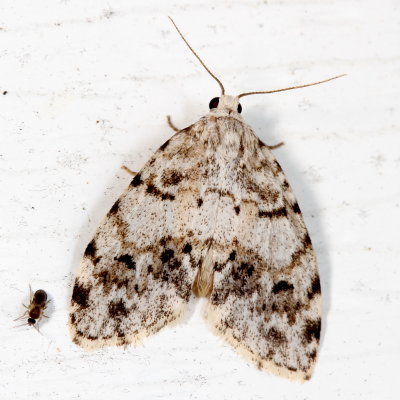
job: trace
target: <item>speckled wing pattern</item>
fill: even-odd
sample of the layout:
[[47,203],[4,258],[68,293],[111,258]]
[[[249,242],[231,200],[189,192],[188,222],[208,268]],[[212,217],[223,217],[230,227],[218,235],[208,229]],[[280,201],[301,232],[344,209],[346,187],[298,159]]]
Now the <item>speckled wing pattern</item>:
[[234,115],[218,108],[191,126],[177,133],[157,151],[136,176],[120,199],[114,204],[87,247],[74,285],[70,314],[70,328],[74,342],[88,349],[135,343],[182,317],[192,294],[209,298],[204,311],[205,318],[214,331],[262,369],[296,380],[309,379],[316,359],[320,330],[320,289],[317,264],[312,247],[300,210],[282,170],[269,149],[255,135],[239,114]]

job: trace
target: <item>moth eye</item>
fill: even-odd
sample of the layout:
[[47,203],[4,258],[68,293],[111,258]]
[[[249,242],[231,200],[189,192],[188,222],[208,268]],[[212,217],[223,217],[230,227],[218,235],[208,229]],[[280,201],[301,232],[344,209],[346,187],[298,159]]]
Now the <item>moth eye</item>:
[[242,107],[240,103],[239,103],[237,108],[237,112],[240,113],[242,112]]
[[219,103],[219,97],[216,97],[214,98],[210,101],[209,106],[210,110],[216,108],[217,108],[217,107]]
[[36,322],[36,320],[32,318],[28,318],[28,321],[27,321],[29,325],[34,325]]

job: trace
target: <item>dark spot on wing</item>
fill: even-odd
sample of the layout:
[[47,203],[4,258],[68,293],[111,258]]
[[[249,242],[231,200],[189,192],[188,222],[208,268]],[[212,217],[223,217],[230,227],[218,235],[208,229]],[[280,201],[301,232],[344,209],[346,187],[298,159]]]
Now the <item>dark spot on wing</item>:
[[191,252],[192,250],[192,245],[191,247],[190,243],[187,243],[184,247],[182,251],[186,254]]
[[239,215],[240,211],[240,206],[235,206],[234,208],[236,215]]
[[94,238],[88,245],[85,251],[84,255],[89,258],[95,257],[96,255],[96,244]]
[[304,338],[307,343],[310,343],[313,339],[314,337],[318,342],[320,338],[321,322],[321,321],[322,320],[318,319],[314,321],[312,320],[306,320],[303,332]]
[[136,268],[136,264],[131,255],[127,254],[125,254],[118,257],[114,257],[114,260],[118,261],[122,263],[126,264],[127,268],[130,269],[134,269]]
[[75,283],[72,296],[72,302],[74,302],[80,306],[81,308],[85,308],[88,307],[88,299],[90,291],[90,289],[84,288],[82,284],[81,286],[79,283]]
[[166,170],[163,174],[162,178],[162,182],[164,186],[174,186],[178,184],[183,178],[183,176],[179,171],[175,170]]
[[95,239],[93,239],[88,245],[85,251],[84,256],[92,261],[95,266],[100,260],[102,256],[96,257],[96,253],[97,251]]
[[118,212],[119,208],[119,206],[120,200],[117,200],[112,207],[109,212],[109,214],[116,214]]
[[307,234],[309,233],[306,233],[303,240],[305,245],[307,245],[307,246],[311,245],[311,240],[309,235]]
[[261,218],[277,218],[286,217],[287,215],[287,211],[285,207],[281,207],[281,208],[270,211],[261,211],[260,209],[258,216]]
[[[244,273],[249,277],[251,277],[254,271],[254,266],[247,263],[241,263],[239,268],[239,272],[240,271]],[[240,279],[240,275],[238,273],[237,275],[237,279]]]
[[131,182],[131,186],[136,187],[142,184],[143,182],[141,178],[141,174],[139,173],[137,174],[136,175]]
[[251,277],[254,271],[254,266],[252,265],[248,267],[246,271],[248,276]]
[[171,201],[175,199],[175,196],[171,194],[167,193],[162,193],[161,198],[163,200],[171,200]]
[[283,345],[286,344],[287,340],[284,334],[285,333],[283,333],[274,327],[273,327],[271,328],[270,328],[267,334],[267,340],[271,342],[271,343],[274,347],[278,347]]
[[282,169],[279,163],[277,163],[279,162],[275,160],[274,163],[276,168],[279,173],[280,171],[281,173]]
[[159,149],[160,150],[162,151],[165,150],[165,149],[168,145],[170,141],[170,139],[168,140],[161,145]]
[[198,207],[201,207],[203,203],[203,199],[199,198],[197,201]]
[[150,182],[147,186],[146,192],[151,195],[156,197],[160,197],[163,200],[171,200],[171,201],[175,199],[175,196],[169,193],[164,193],[162,192],[152,184]]
[[313,280],[311,286],[311,287],[308,293],[308,298],[311,300],[316,294],[320,294],[321,293],[321,289],[320,282],[318,275],[316,275]]
[[295,202],[292,207],[293,211],[296,213],[301,213],[300,207],[299,206],[297,202]]
[[266,146],[264,142],[260,139],[258,137],[258,143],[260,147],[265,147]]
[[280,281],[274,285],[272,291],[275,295],[276,294],[280,292],[285,292],[289,290],[293,290],[294,288],[294,286],[286,281]]
[[110,316],[114,317],[125,316],[129,313],[128,312],[122,299],[120,299],[120,300],[112,302],[109,304],[108,309]]
[[220,264],[222,263],[215,262],[214,265],[214,271],[221,272],[222,270],[225,266],[225,264]]
[[171,249],[165,249],[162,253],[160,257],[161,261],[164,263],[168,262],[174,255],[174,251]]
[[234,250],[230,253],[229,258],[230,259],[228,260],[233,261],[236,259],[236,251]]

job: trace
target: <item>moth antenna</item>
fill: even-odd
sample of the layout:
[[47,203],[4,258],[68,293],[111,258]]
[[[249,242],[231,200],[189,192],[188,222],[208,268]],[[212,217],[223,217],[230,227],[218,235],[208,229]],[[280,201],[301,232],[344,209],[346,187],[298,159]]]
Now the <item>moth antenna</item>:
[[331,78],[316,82],[302,85],[279,89],[268,91],[259,91],[249,92],[243,93],[237,96],[239,98],[250,95],[259,94],[267,94],[285,91],[295,89],[303,88],[307,87],[324,83],[347,75],[348,74],[342,74]]
[[221,89],[222,95],[226,94],[225,93],[225,90],[223,85],[219,79],[215,76],[205,64],[199,56],[195,51],[190,45],[181,32],[174,21],[169,15],[168,17],[172,23],[183,40],[189,48],[191,51],[210,75],[217,81]]

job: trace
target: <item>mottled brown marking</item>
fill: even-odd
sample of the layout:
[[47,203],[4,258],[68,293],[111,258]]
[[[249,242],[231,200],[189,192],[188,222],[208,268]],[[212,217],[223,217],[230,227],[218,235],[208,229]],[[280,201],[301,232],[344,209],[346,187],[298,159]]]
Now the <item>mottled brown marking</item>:
[[126,308],[124,303],[122,299],[119,299],[119,300],[111,302],[108,307],[108,311],[110,316],[116,318],[114,317],[119,317],[124,316],[125,318],[128,314],[128,310]]
[[72,298],[72,302],[77,304],[78,305],[82,308],[86,308],[90,305],[88,304],[90,289],[85,287],[77,282],[76,281],[73,291]]
[[160,146],[159,150],[164,151],[167,147],[170,142],[170,139],[169,139]]
[[93,239],[87,246],[84,255],[89,258],[92,258],[96,256],[96,248],[95,239]]
[[280,218],[287,217],[287,211],[285,207],[280,207],[282,208],[271,210],[273,211],[264,211],[260,210],[258,214],[259,217],[262,218],[270,218],[268,219],[276,218]]
[[178,185],[181,181],[183,178],[183,174],[176,170],[167,170],[163,172],[161,179],[163,186],[165,187]]
[[321,290],[320,281],[318,275],[316,275],[313,279],[310,290],[309,290],[308,294],[308,298],[311,300],[314,296],[318,294],[318,295],[321,294]]
[[302,213],[301,212],[300,208],[297,202],[295,202],[292,206],[293,211],[298,214]]
[[173,201],[175,198],[176,197],[172,194],[160,191],[156,186],[151,183],[148,183],[146,190],[146,193],[153,196],[161,198],[161,200],[168,200]]
[[234,203],[236,199],[233,193],[229,191],[216,188],[207,188],[205,192],[206,193],[215,193],[219,195],[221,197],[227,197],[231,198]]
[[288,342],[287,341],[285,334],[274,327],[271,327],[267,333],[267,340],[270,341],[273,346],[279,347],[284,345]]
[[303,335],[306,342],[309,343],[315,338],[318,342],[320,338],[321,323],[321,319],[316,319],[318,320],[306,320],[305,323],[303,331]]
[[289,290],[293,290],[294,288],[294,286],[285,281],[280,281],[274,285],[272,291],[275,294],[282,292],[285,292]]
[[113,215],[117,213],[119,209],[120,200],[117,200],[112,207],[109,212],[109,215]]
[[134,269],[136,268],[136,264],[133,258],[130,254],[124,254],[118,257],[114,257],[114,260],[125,264],[128,269]]
[[137,187],[143,183],[143,180],[141,178],[141,174],[139,173],[137,174],[136,174],[132,181],[130,185],[134,187]]
[[162,262],[162,263],[166,263],[171,259],[172,259],[174,255],[174,251],[171,249],[165,249],[161,254],[160,258]]
[[190,243],[186,243],[185,247],[184,245],[182,252],[186,254],[191,252],[192,251],[192,247]]
[[97,265],[101,258],[101,256],[97,257],[96,258],[96,253],[97,251],[95,239],[93,239],[88,245],[85,250],[84,255],[85,257],[91,260],[94,265]]
[[261,147],[265,147],[266,145],[262,140],[258,138],[258,145]]

